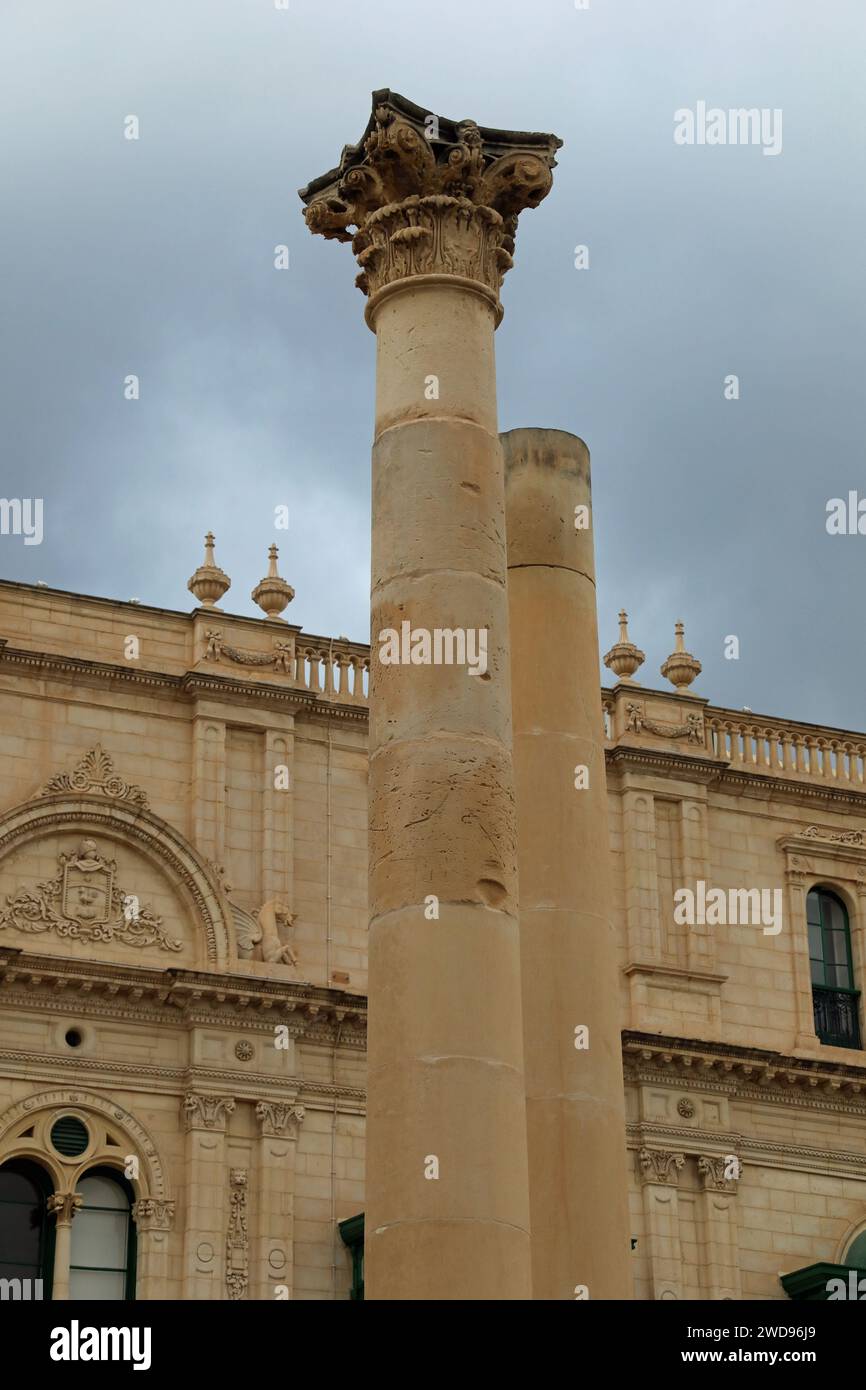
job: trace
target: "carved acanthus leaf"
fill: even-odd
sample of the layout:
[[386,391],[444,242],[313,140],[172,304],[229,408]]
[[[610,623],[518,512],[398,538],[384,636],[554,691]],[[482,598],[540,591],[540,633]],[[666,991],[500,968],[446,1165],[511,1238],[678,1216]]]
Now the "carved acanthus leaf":
[[468,276],[497,293],[503,274],[511,267],[518,213],[538,205],[550,190],[556,151],[563,143],[554,135],[493,130],[467,120],[457,122],[431,114],[395,93],[385,90],[373,93],[373,111],[362,141],[344,149],[339,165],[301,190],[308,229],[329,239],[351,240],[362,271],[356,282],[367,295],[405,276],[438,273]]

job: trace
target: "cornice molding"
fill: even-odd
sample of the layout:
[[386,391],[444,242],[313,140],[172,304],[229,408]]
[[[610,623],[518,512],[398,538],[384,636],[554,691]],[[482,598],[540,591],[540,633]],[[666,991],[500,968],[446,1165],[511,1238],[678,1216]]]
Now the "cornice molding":
[[101,683],[117,683],[169,691],[181,697],[192,699],[205,695],[217,694],[256,703],[275,704],[297,711],[307,710],[352,723],[367,723],[368,711],[365,705],[343,704],[337,699],[323,699],[319,694],[296,687],[190,670],[180,675],[143,669],[129,664],[121,664],[9,647],[5,639],[0,639],[0,664],[29,668],[50,674],[95,680]]
[[844,1064],[797,1058],[762,1050],[623,1032],[624,1067],[626,1080],[655,1084],[692,1085],[696,1092],[724,1094],[728,1099],[866,1115],[866,1064]]
[[56,1014],[61,1000],[68,1002],[70,1013],[86,998],[85,1013],[90,1017],[113,1017],[177,1027],[181,1020],[190,1026],[207,1025],[242,1027],[236,1016],[254,1031],[279,1023],[288,1027],[291,1035],[316,1042],[329,1042],[338,1034],[347,1047],[363,1047],[367,1012],[366,997],[322,986],[221,973],[186,970],[162,970],[69,960],[0,946],[0,993],[6,1005],[49,1010]]
[[854,1176],[866,1179],[866,1153],[765,1140],[737,1132],[700,1130],[683,1126],[670,1126],[644,1121],[626,1123],[627,1145],[630,1150],[652,1149],[654,1145],[679,1151],[694,1157],[735,1155],[745,1163],[760,1161],[763,1166],[826,1173],[828,1165],[833,1164],[844,1171],[837,1176]]

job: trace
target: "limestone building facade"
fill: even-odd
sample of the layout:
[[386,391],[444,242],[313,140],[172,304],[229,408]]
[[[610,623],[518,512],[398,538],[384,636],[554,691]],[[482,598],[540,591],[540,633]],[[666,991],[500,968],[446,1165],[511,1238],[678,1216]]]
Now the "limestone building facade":
[[[367,645],[311,635],[279,618],[272,603],[260,620],[216,610],[201,583],[190,613],[0,582],[0,1278],[43,1278],[54,1298],[346,1299],[362,1289],[358,1239],[365,1203],[364,1152],[367,890]],[[641,657],[623,624],[602,697],[626,1105],[633,1292],[636,1299],[775,1299],[810,1296],[831,1267],[866,1266],[866,1062],[861,993],[866,968],[866,735],[718,708],[691,688],[697,664],[680,641],[666,666],[669,690],[635,683]]]

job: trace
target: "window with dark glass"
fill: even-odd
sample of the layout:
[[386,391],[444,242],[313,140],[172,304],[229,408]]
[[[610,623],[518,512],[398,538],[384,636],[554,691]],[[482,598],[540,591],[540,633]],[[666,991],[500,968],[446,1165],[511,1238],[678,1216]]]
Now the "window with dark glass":
[[839,898],[824,888],[815,888],[807,894],[807,917],[815,1029],[820,1042],[830,1045],[860,1049],[859,992],[855,987],[849,922],[846,908]]
[[54,1223],[47,1213],[47,1200],[53,1189],[48,1173],[36,1163],[22,1160],[13,1160],[0,1167],[0,1280],[22,1280],[22,1287],[17,1291],[22,1298],[50,1299],[52,1290],[54,1238]]
[[132,1300],[135,1295],[135,1230],[131,1210],[134,1193],[129,1183],[111,1168],[88,1169],[75,1188],[83,1199],[72,1223],[70,1270],[70,1299],[113,1301]]

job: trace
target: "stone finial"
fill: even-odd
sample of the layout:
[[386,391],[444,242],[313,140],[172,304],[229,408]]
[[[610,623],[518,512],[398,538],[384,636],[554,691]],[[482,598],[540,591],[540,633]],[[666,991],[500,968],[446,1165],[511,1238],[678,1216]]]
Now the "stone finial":
[[295,590],[279,575],[277,566],[278,550],[276,544],[271,544],[269,551],[269,563],[268,574],[257,585],[251,593],[251,597],[269,619],[279,619],[282,612],[294,598]]
[[188,582],[188,588],[204,608],[216,608],[216,603],[230,587],[231,581],[227,574],[214,561],[214,547],[215,539],[212,532],[208,532],[205,538],[205,555],[203,564],[198,567]]
[[429,112],[386,88],[372,93],[372,114],[359,144],[344,147],[339,165],[299,190],[309,231],[350,243],[362,270],[355,283],[372,300],[387,285],[410,278],[445,274],[480,283],[499,310],[498,293],[504,273],[511,268],[518,213],[539,204],[551,189],[555,153],[563,141],[550,134],[505,131],[479,126],[472,120],[454,121]]
[[684,624],[678,621],[675,625],[675,649],[660,668],[660,673],[678,689],[685,690],[702,670],[701,662],[684,649]]
[[624,609],[619,611],[619,640],[604,656],[604,663],[622,682],[638,684],[632,680],[635,671],[645,662],[645,653],[629,640],[627,625],[628,615]]

